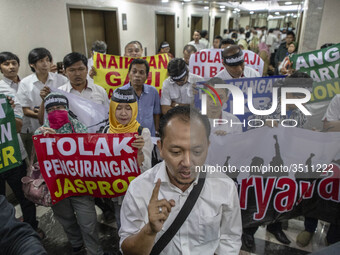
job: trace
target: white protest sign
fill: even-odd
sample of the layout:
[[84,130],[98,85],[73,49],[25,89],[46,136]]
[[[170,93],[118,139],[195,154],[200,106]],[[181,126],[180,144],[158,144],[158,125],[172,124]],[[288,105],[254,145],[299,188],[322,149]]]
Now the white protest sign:
[[[198,75],[204,78],[211,78],[215,76],[219,72],[224,69],[222,62],[222,49],[205,49],[207,50],[202,50],[195,53],[191,55],[189,62],[189,69],[191,73]],[[264,63],[262,59],[257,54],[252,51],[247,50],[243,50],[244,56],[245,65],[259,72],[262,77],[263,71]]]

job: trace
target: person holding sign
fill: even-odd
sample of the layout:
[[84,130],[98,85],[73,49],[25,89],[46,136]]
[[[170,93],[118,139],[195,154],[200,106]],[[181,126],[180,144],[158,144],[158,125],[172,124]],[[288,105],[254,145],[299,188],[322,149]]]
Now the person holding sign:
[[[132,144],[132,146],[138,149],[137,160],[142,173],[143,172],[151,168],[151,154],[153,149],[153,145],[151,141],[151,136],[150,132],[148,128],[143,128],[137,120],[138,109],[137,100],[133,88],[126,89],[126,90],[118,88],[114,92],[112,96],[110,104],[109,117],[110,125],[104,129],[104,132],[113,133],[139,133],[136,136],[136,140]],[[122,202],[124,197],[122,196],[117,198],[113,198],[115,211],[115,216],[117,224],[118,230],[120,227],[120,210]]]
[[18,74],[20,63],[19,58],[14,54],[10,52],[0,52],[0,70],[4,77],[0,82],[0,93],[9,96],[7,98],[14,109],[14,112],[16,123],[15,122],[22,162],[22,164],[6,172],[0,173],[0,195],[6,195],[6,188],[5,183],[8,183],[20,204],[23,215],[23,220],[28,223],[39,233],[40,237],[44,237],[44,233],[38,226],[38,222],[36,219],[36,209],[35,204],[30,201],[25,197],[23,192],[21,178],[25,176],[27,167],[25,160],[27,157],[27,153],[21,140],[20,131],[22,124],[23,113],[22,108],[16,97],[18,87],[21,86]]
[[245,66],[244,61],[244,55],[242,49],[237,45],[231,45],[223,50],[222,55],[223,67],[224,65],[225,69],[219,72],[215,77],[221,78],[223,80],[228,80],[230,79],[246,77],[246,78],[255,77],[261,77],[261,75],[257,71],[252,68]]
[[190,105],[192,101],[193,97],[192,85],[199,81],[203,81],[203,78],[197,75],[190,73],[188,68],[184,60],[179,58],[177,58],[170,61],[168,65],[168,72],[169,76],[163,83],[161,99],[161,105],[162,113],[164,114],[173,107],[178,106]]
[[138,57],[142,57],[143,55],[143,49],[142,44],[138,41],[131,41],[125,46],[124,55],[126,57],[134,57],[132,58]]
[[124,199],[121,212],[120,247],[124,254],[236,254],[240,254],[242,225],[239,201],[236,187],[233,181],[224,174],[216,173],[210,173],[198,172],[196,168],[204,164],[208,151],[210,131],[210,125],[206,116],[202,116],[198,111],[186,106],[179,106],[168,111],[162,118],[160,125],[160,134],[161,140],[157,143],[164,161],[158,164],[135,179],[130,185]]
[[[86,246],[88,254],[93,255],[104,254],[100,243],[97,228],[97,214],[96,214],[94,198],[89,196],[72,196],[64,199],[53,205],[52,208],[54,215],[63,227],[65,232],[72,247],[72,252],[74,253],[81,252]],[[44,108],[46,109],[47,117],[45,124],[36,131],[35,134],[56,134],[79,133],[87,133],[87,128],[77,120],[76,116],[69,110],[69,105],[67,97],[59,93],[51,93],[44,98]]]

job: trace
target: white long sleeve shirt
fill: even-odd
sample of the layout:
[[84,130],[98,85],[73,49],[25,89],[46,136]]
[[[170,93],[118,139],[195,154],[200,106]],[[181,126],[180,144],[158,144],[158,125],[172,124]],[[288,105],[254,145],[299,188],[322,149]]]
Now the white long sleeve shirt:
[[[207,178],[200,195],[188,217],[176,234],[161,253],[162,255],[169,254],[189,254],[193,255],[206,254],[239,254],[241,243],[242,226],[238,195],[234,182],[224,174],[207,174]],[[162,229],[156,236],[156,241],[161,237],[174,220],[188,197],[193,187],[198,181],[198,177],[186,191],[182,191],[171,183],[167,174],[164,160],[151,169],[145,172],[134,180],[130,185],[124,199],[121,210],[121,227],[119,231],[120,239],[120,246],[126,238],[139,232],[148,222],[148,206],[151,195],[157,180],[161,178],[161,184],[158,199],[160,200],[164,198],[168,200],[173,199],[176,204],[172,209],[168,218],[165,222]]]

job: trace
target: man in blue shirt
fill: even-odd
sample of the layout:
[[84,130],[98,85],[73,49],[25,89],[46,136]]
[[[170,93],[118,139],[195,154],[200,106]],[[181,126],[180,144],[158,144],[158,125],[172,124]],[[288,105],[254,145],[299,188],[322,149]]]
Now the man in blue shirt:
[[127,89],[132,86],[137,97],[138,107],[138,113],[137,120],[141,125],[141,126],[150,130],[152,136],[158,135],[160,112],[160,100],[158,92],[156,88],[152,86],[143,83],[147,80],[149,72],[149,66],[147,61],[143,59],[134,59],[129,66],[129,70],[128,75],[130,82],[122,87],[120,89]]

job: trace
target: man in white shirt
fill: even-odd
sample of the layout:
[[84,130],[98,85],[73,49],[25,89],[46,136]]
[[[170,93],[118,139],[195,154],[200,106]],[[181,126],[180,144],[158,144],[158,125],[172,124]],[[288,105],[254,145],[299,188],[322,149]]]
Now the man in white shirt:
[[245,66],[244,61],[244,56],[243,52],[239,46],[237,45],[231,45],[223,50],[222,55],[223,67],[224,65],[225,69],[219,72],[215,77],[221,78],[222,80],[226,80],[235,78],[239,78],[246,77],[246,78],[253,77],[261,77],[261,75],[255,70],[249,67]]
[[195,30],[192,38],[195,40],[189,42],[188,44],[191,45],[195,46],[197,50],[198,51],[199,51],[206,48],[206,45],[200,42],[201,37],[200,32],[201,31]]
[[278,36],[274,33],[274,29],[269,29],[267,39],[266,37],[266,42],[265,42],[270,49],[270,53],[273,54],[275,51],[276,47],[278,47],[278,43],[279,41]]
[[[124,254],[149,254],[154,245],[170,226],[178,214],[201,175],[197,169],[203,167],[208,152],[210,129],[210,125],[206,116],[202,116],[198,111],[186,106],[180,106],[172,109],[161,119],[160,134],[161,139],[158,144],[163,161],[141,175],[132,182],[129,187],[122,205],[121,213],[120,246]],[[207,172],[205,182],[202,190],[188,217],[160,254],[239,254],[241,243],[242,224],[238,197],[236,187],[233,181],[223,174]]]
[[61,90],[77,95],[99,104],[105,105],[109,108],[109,103],[108,96],[104,88],[98,85],[93,84],[93,82],[89,81],[86,74],[88,70],[86,57],[82,54],[75,52],[65,55],[63,62],[66,76],[69,78],[69,81],[65,84],[58,88]]
[[322,120],[324,121],[323,129],[328,132],[340,132],[340,94],[336,94],[333,98],[329,104],[326,112]]
[[202,30],[200,33],[201,39],[198,41],[203,44],[204,44],[206,49],[209,49],[210,47],[209,37],[208,32],[207,30]]
[[177,58],[170,61],[167,68],[169,76],[163,83],[161,99],[161,104],[162,114],[164,114],[173,107],[178,106],[190,105],[192,101],[193,97],[193,90],[192,86],[196,83],[203,80],[203,78],[197,75],[190,73],[188,68],[184,60],[179,58]]
[[43,48],[34,48],[29,54],[29,62],[31,69],[34,73],[24,78],[21,82],[18,91],[17,96],[22,107],[24,115],[30,118],[30,122],[31,126],[30,132],[32,135],[34,131],[41,126],[38,120],[38,110],[42,103],[42,99],[40,93],[43,88],[47,90],[49,89],[45,87],[53,88],[57,88],[66,83],[67,79],[65,76],[58,74],[50,72],[51,65],[52,61],[52,55],[47,49]]

